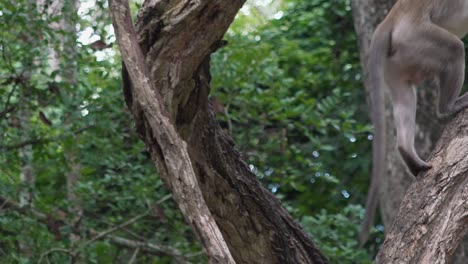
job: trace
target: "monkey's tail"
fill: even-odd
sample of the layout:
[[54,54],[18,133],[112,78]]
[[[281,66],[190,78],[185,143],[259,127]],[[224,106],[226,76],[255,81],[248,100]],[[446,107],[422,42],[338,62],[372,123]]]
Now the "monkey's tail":
[[392,23],[385,21],[379,25],[374,34],[371,43],[368,66],[370,74],[371,106],[371,116],[374,127],[374,136],[372,144],[373,153],[373,165],[370,185],[366,203],[366,209],[364,218],[359,236],[359,242],[361,246],[368,240],[371,227],[373,225],[379,198],[379,188],[381,184],[385,166],[386,143],[385,136],[385,105],[384,90],[386,85],[384,79],[384,67],[386,60],[390,53],[391,43]]

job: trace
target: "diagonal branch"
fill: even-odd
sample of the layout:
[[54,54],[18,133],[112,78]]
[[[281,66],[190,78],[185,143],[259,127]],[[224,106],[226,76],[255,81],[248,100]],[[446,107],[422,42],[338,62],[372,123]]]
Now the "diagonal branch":
[[48,257],[48,255],[53,254],[51,253],[58,252],[63,253],[69,255],[71,257],[73,257],[73,255],[71,251],[66,249],[60,248],[53,248],[47,251],[42,254],[41,255],[37,263],[40,264],[41,264],[43,259]]
[[94,128],[94,125],[90,125],[83,127],[72,132],[57,136],[48,138],[34,138],[10,145],[0,145],[0,150],[4,149],[7,150],[7,151],[25,147],[26,146],[38,144],[45,144],[47,143],[59,141],[64,139],[70,136],[71,135],[78,135],[84,132],[89,129]]
[[110,234],[126,227],[134,223],[139,220],[148,215],[148,211],[144,213],[134,217],[127,221],[121,224],[104,231],[96,234],[93,238],[82,245],[81,244],[80,248],[83,248],[98,240],[103,238]]
[[136,260],[137,257],[140,250],[140,248],[136,248],[133,253],[131,258],[128,263],[131,264],[133,264]]
[[174,197],[187,221],[193,228],[200,239],[212,263],[235,263],[220,230],[207,206],[202,194],[188,154],[186,142],[182,140],[176,131],[167,111],[164,107],[161,97],[154,87],[142,52],[138,43],[138,38],[132,23],[129,5],[127,0],[109,0],[109,4],[112,20],[122,57],[133,85],[136,99],[141,107],[142,113],[145,117],[144,125],[151,128],[154,136],[165,162],[157,165],[163,178],[170,184]]
[[[143,252],[144,252],[156,255],[161,255],[161,254],[173,257],[175,263],[179,263],[183,264],[190,263],[188,259],[189,257],[185,256],[177,250],[171,247],[156,244],[148,242],[138,241],[132,240],[118,236],[114,236],[110,235],[111,236],[107,236],[108,240],[112,243],[119,246],[134,249],[139,248]],[[91,234],[95,233],[93,231]]]
[[[307,234],[281,205],[279,201],[273,194],[263,187],[235,147],[233,140],[221,128],[214,117],[208,98],[210,90],[210,54],[223,45],[223,37],[245,0],[178,0],[174,1],[158,0],[145,0],[137,18],[136,29],[138,33],[138,41],[150,69],[152,84],[163,101],[158,101],[167,111],[181,138],[185,141],[191,164],[197,178],[197,184],[201,188],[204,199],[222,234],[236,263],[328,263],[326,259]],[[179,157],[167,156],[160,147],[169,143],[166,138],[158,139],[159,127],[149,126],[153,114],[142,109],[154,103],[155,99],[143,100],[138,95],[138,87],[130,71],[136,70],[125,62],[122,72],[124,97],[136,123],[136,130],[146,144],[162,175],[168,172],[167,161],[176,161]],[[171,188],[175,188],[172,181],[166,177],[166,182]],[[183,189],[184,194],[193,189]],[[175,196],[177,202],[181,205],[181,201]],[[194,233],[201,233],[196,228]]]

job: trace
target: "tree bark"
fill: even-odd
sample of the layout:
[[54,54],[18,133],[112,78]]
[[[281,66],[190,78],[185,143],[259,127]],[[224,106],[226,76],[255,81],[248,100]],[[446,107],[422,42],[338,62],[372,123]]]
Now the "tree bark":
[[[198,1],[182,0],[175,1],[149,0],[144,2],[136,24],[138,39],[151,74],[152,86],[161,96],[163,107],[167,110],[171,121],[175,126],[177,133],[186,143],[190,161],[205,200],[225,240],[234,259],[238,263],[326,263],[326,259],[320,252],[306,234],[270,192],[263,188],[235,148],[232,139],[224,133],[215,120],[208,97],[210,88],[209,55],[222,45],[222,37],[245,0],[202,0]],[[154,136],[158,134],[156,128],[148,124],[152,113],[143,109],[147,107],[155,107],[155,101],[144,101],[137,93],[137,84],[129,81],[128,71],[123,67],[124,94],[126,101],[135,118],[137,130],[145,142],[162,175],[167,175],[170,159],[163,154],[164,141]],[[165,177],[170,189],[174,191],[174,181]],[[183,200],[177,199],[179,206],[184,210]],[[203,231],[194,229],[199,235]]]
[[468,230],[468,154],[468,129],[468,109],[461,113],[448,125],[431,156],[429,160],[434,167],[426,173],[418,176],[420,177],[409,189],[403,201],[397,218],[387,235],[384,243],[377,257],[377,263],[383,264],[388,263],[447,263]]
[[135,99],[139,104],[139,115],[145,115],[144,126],[150,131],[145,135],[148,140],[147,147],[156,148],[152,154],[160,157],[156,161],[163,177],[170,186],[176,200],[186,220],[194,229],[202,243],[211,263],[235,263],[217,225],[202,196],[188,153],[186,144],[177,133],[162,103],[159,93],[152,85],[151,79],[145,62],[143,53],[138,45],[136,33],[132,22],[128,0],[108,0],[113,24],[124,63],[128,66],[128,73],[134,88]]

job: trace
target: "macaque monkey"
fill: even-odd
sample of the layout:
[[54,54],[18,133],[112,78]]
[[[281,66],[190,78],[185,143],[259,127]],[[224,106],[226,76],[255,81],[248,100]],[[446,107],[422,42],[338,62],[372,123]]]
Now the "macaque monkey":
[[468,106],[468,94],[458,97],[464,81],[465,61],[464,45],[460,39],[468,32],[468,0],[399,0],[373,34],[370,50],[368,65],[371,89],[372,109],[373,114],[372,119],[375,129],[375,137],[373,141],[373,163],[372,178],[366,205],[366,213],[359,239],[362,245],[368,238],[369,230],[373,222],[378,200],[379,188],[384,169],[386,151],[385,146],[385,124],[384,87],[387,87],[392,100],[395,123],[397,134],[397,147],[403,159],[411,173],[416,176],[419,172],[430,169],[431,165],[420,158],[416,152],[414,146],[416,109],[417,101],[415,86],[428,79],[438,78],[440,85],[439,102],[438,109],[440,114],[447,114],[454,113]]

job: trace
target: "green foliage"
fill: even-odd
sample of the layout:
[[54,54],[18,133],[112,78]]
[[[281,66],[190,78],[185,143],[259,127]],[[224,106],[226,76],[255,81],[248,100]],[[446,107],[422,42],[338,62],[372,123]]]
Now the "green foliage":
[[[224,127],[233,137],[255,173],[269,189],[279,197],[298,218],[311,219],[312,215],[328,216],[332,219],[339,217],[340,221],[351,217],[355,218],[334,233],[345,231],[346,239],[338,246],[338,240],[321,240],[319,244],[333,259],[354,261],[366,261],[371,258],[363,251],[359,251],[356,243],[359,211],[344,213],[350,205],[363,203],[367,186],[370,156],[370,128],[365,110],[365,95],[361,83],[361,73],[357,41],[354,34],[349,1],[288,1],[288,8],[275,15],[279,19],[272,19],[268,24],[259,19],[256,30],[252,30],[252,19],[240,15],[227,35],[228,45],[212,57],[213,95],[218,103],[223,105],[222,111],[218,111],[218,117]],[[329,223],[317,220],[317,230],[330,230]]]
[[329,259],[331,263],[351,263],[362,264],[371,263],[365,250],[358,247],[358,243],[356,239],[359,231],[358,227],[360,222],[360,217],[363,213],[363,209],[359,206],[350,205],[342,209],[342,212],[334,214],[330,214],[323,210],[316,216],[312,217],[308,216],[303,218],[301,221],[302,226],[309,232],[314,239],[315,242]]
[[[41,221],[29,214],[20,214],[12,210],[0,210],[0,257],[2,263],[33,263],[43,257],[54,263],[68,263],[70,256],[63,252],[44,253],[54,249],[78,250],[85,263],[127,263],[133,250],[117,246],[106,238],[86,244],[93,237],[85,230],[107,230],[151,209],[150,214],[112,235],[173,247],[183,254],[196,255],[189,260],[202,264],[207,260],[198,254],[201,249],[172,200],[156,203],[168,194],[155,170],[143,143],[136,136],[131,118],[123,101],[120,84],[120,60],[114,47],[95,51],[89,43],[99,40],[109,44],[115,41],[110,25],[106,0],[83,1],[79,15],[69,14],[68,19],[77,25],[77,33],[51,29],[50,24],[61,20],[62,16],[48,16],[26,0],[0,1],[0,144],[0,196],[18,200],[19,192],[32,191],[34,209],[45,214],[54,221]],[[353,30],[349,1],[288,0],[283,2],[269,1],[272,8],[255,1],[239,15],[226,37],[229,43],[212,57],[212,97],[220,106],[217,113],[220,123],[233,137],[252,169],[267,188],[277,195],[334,263],[367,263],[370,258],[365,251],[358,249],[355,238],[362,211],[357,204],[362,204],[368,181],[370,143],[360,71],[359,55]],[[84,212],[77,228],[73,226],[75,204],[68,199],[67,175],[75,169],[80,177],[74,189]],[[163,254],[159,256],[140,253],[137,263],[175,263],[171,257]],[[36,179],[34,186],[25,186],[21,180],[21,174],[27,166],[31,167]],[[59,51],[59,69],[51,68],[48,55],[51,48]],[[69,239],[72,232],[78,234],[81,239],[77,245]],[[71,69],[76,71],[76,82],[68,78]],[[74,53],[64,48],[68,46],[76,48]],[[377,240],[382,232],[373,230]]]
[[[0,50],[3,57],[0,61],[0,76],[2,84],[0,93],[0,195],[16,201],[20,191],[30,190],[33,194],[33,205],[35,209],[50,216],[56,222],[50,225],[31,216],[20,215],[10,210],[0,210],[0,263],[35,263],[42,256],[52,263],[68,263],[70,257],[64,252],[52,252],[46,256],[44,254],[54,248],[78,250],[85,263],[127,263],[134,250],[118,247],[106,240],[100,240],[87,245],[91,235],[86,230],[105,231],[149,210],[149,215],[129,226],[127,231],[120,230],[111,234],[134,240],[172,246],[183,254],[198,253],[201,249],[172,200],[157,204],[160,199],[168,194],[156,172],[143,143],[137,137],[133,127],[133,123],[124,103],[120,85],[120,61],[114,49],[95,51],[86,42],[76,41],[75,33],[51,29],[50,24],[63,18],[48,16],[26,1],[0,1]],[[111,33],[106,1],[98,1],[91,4],[93,8],[80,10],[81,17],[71,16],[70,20],[77,23],[80,29],[78,35],[92,33],[88,38],[111,42],[114,38]],[[79,180],[74,189],[83,210],[79,231],[69,224],[78,216],[71,213],[75,205],[68,200],[66,178],[74,166],[78,166]],[[26,165],[31,166],[36,179],[34,186],[24,186],[19,178]],[[139,262],[171,263],[171,257],[140,254]],[[49,47],[59,51],[60,66],[58,70],[51,70],[48,55]],[[66,78],[69,69],[75,67],[68,62],[76,60],[76,83]],[[67,45],[76,45],[76,53],[67,52],[60,44],[63,39]],[[68,236],[73,232],[81,236],[81,242],[76,246]],[[28,160],[20,155],[29,151],[32,158]],[[202,256],[192,259],[197,262],[204,261]]]
[[[353,31],[349,3],[341,1],[335,3],[311,1],[299,1],[287,10],[282,17],[246,35],[241,32],[233,32],[228,36],[229,46],[213,56],[214,96],[224,104],[225,111],[219,114],[219,118],[246,155],[255,172],[274,192],[278,191],[304,212],[315,213],[325,206],[326,210],[337,211],[351,201],[360,202],[366,186],[370,143],[368,139],[370,128],[361,110],[365,104],[360,82],[359,56]],[[352,180],[354,184],[347,184]]]

